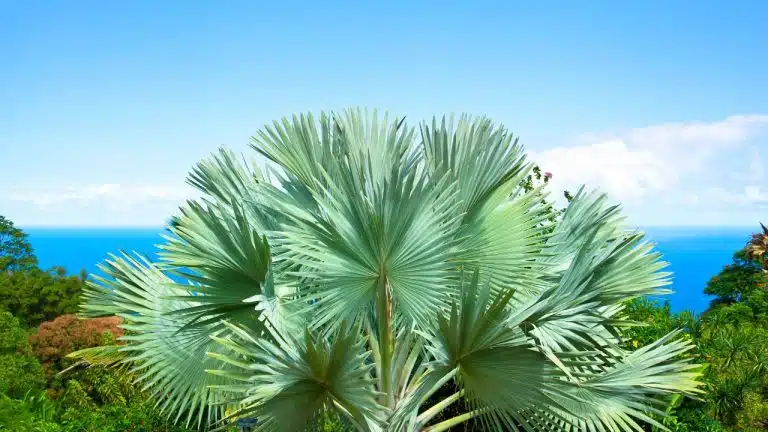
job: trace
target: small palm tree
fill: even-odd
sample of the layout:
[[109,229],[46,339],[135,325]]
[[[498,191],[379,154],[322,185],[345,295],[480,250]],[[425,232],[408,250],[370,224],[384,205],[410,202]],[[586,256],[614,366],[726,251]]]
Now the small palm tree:
[[330,415],[342,417],[351,428],[366,431],[442,431],[471,420],[488,430],[620,431],[639,430],[638,422],[659,425],[650,415],[664,415],[665,402],[674,394],[694,395],[698,390],[696,368],[680,355],[692,347],[672,334],[631,353],[620,348],[624,302],[640,296],[662,294],[668,278],[657,255],[638,233],[623,230],[619,210],[602,196],[578,192],[554,226],[548,220],[551,210],[540,187],[524,191],[523,183],[531,168],[513,135],[484,118],[445,119],[410,127],[401,119],[351,109],[343,114],[299,115],[265,128],[253,139],[252,147],[269,162],[262,172],[224,150],[197,165],[188,181],[207,196],[184,205],[171,224],[157,264],[137,255],[112,256],[102,267],[106,277],[94,276],[84,297],[87,315],[116,314],[126,319],[124,345],[78,354],[93,361],[114,361],[118,352],[137,376],[137,382],[157,396],[158,407],[182,421],[204,427],[227,424],[229,418],[256,417],[258,430],[295,431],[314,427]]
[[762,265],[764,272],[768,273],[768,227],[761,223],[762,233],[755,233],[752,237],[746,248],[747,257]]

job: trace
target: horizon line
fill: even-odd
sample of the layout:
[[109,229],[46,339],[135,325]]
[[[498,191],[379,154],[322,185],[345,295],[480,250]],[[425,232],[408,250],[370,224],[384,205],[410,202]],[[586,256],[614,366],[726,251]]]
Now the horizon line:
[[[69,225],[35,224],[26,225],[18,224],[16,226],[22,229],[165,229],[169,226],[166,224],[117,225],[102,225],[98,224],[88,225]],[[701,225],[647,224],[627,224],[628,227],[645,228],[664,228],[685,229],[708,228],[717,228],[738,229],[747,228],[752,229],[759,225],[759,222],[752,225]]]

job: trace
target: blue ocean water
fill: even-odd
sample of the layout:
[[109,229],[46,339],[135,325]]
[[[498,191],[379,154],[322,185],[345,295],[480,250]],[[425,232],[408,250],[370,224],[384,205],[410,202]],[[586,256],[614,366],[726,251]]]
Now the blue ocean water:
[[53,266],[63,266],[72,274],[79,274],[80,270],[84,269],[89,273],[98,272],[97,265],[105,260],[110,253],[118,255],[121,251],[142,253],[153,259],[157,258],[155,245],[164,242],[161,236],[164,231],[160,228],[24,228],[32,245],[41,267],[46,268]]
[[[753,230],[749,228],[647,228],[647,236],[670,264],[669,270],[675,274],[672,289],[676,292],[667,297],[675,311],[687,309],[700,313],[706,309],[710,299],[702,293],[708,280],[730,261],[733,253],[744,246]],[[160,228],[83,229],[25,228],[42,267],[58,265],[65,267],[71,274],[78,274],[82,268],[93,274],[98,271],[96,265],[107,257],[107,253],[116,253],[122,250],[139,252],[155,258],[155,245],[162,242]]]
[[689,310],[699,313],[707,309],[711,298],[702,292],[710,278],[716,275],[724,265],[731,263],[733,254],[746,245],[755,229],[749,228],[647,228],[645,231],[649,240],[656,244],[656,249],[663,254],[663,260],[669,263],[667,270],[673,272],[673,285],[669,288],[676,292],[664,298],[669,300],[674,311]]

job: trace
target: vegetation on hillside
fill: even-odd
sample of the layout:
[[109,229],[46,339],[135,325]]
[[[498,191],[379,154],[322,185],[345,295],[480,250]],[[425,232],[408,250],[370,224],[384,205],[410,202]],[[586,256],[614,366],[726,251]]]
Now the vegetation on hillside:
[[36,258],[25,234],[7,219],[0,216],[0,357],[0,431],[33,432],[108,432],[131,431],[137,432],[168,431],[181,432],[187,430],[158,413],[148,395],[134,385],[132,376],[101,366],[89,367],[66,357],[75,350],[116,344],[124,332],[118,326],[120,319],[115,317],[92,319],[82,319],[75,316],[83,283],[83,277],[69,277],[61,267],[47,272],[38,267]]
[[80,293],[85,282],[83,277],[68,276],[65,269],[61,267],[42,269],[38,267],[38,262],[25,233],[5,217],[0,216],[0,311],[7,311],[20,320],[23,326],[32,328],[45,321],[51,320],[62,314],[77,312],[80,300]]
[[662,305],[643,299],[634,301],[627,309],[629,318],[648,325],[630,329],[627,333],[631,344],[641,347],[652,342],[671,329],[681,328],[697,347],[693,354],[697,362],[707,365],[703,376],[706,392],[699,400],[689,399],[679,401],[672,414],[664,423],[672,430],[681,432],[734,431],[758,432],[768,429],[768,266],[761,251],[756,247],[768,243],[768,230],[763,226],[763,231],[754,235],[744,248],[734,254],[733,261],[709,281],[703,292],[714,296],[710,306],[701,316],[697,317],[688,312],[672,314],[668,305]]

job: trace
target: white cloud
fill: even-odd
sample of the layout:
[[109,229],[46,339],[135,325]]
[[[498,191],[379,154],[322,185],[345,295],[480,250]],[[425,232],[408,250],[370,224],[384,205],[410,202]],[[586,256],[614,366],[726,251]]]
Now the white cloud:
[[765,176],[765,172],[764,163],[762,159],[758,148],[753,146],[752,151],[752,157],[750,158],[748,171],[747,174],[747,180],[754,183],[761,182]]
[[713,188],[712,193],[713,197],[723,203],[742,206],[749,206],[768,207],[768,190],[764,189],[763,184],[768,183],[764,181],[765,175],[764,165],[758,147],[753,147],[752,152],[746,172],[742,176],[746,184],[740,191],[736,192],[728,190],[722,187]]
[[699,150],[733,146],[743,141],[753,134],[764,132],[768,127],[768,115],[760,114],[738,115],[730,116],[723,120],[712,122],[687,122],[669,123],[633,129],[626,135],[629,140],[640,145],[660,148],[668,146],[695,146]]
[[733,192],[720,187],[712,189],[712,194],[715,199],[728,204],[743,206],[751,206],[755,205],[761,207],[768,206],[768,191],[757,185],[750,185],[745,187],[740,192]]
[[[544,170],[554,173],[550,188],[557,196],[561,190],[574,191],[581,184],[607,192],[612,198],[623,202],[631,219],[641,224],[750,224],[768,209],[768,195],[765,164],[760,154],[768,149],[768,114],[730,116],[720,121],[667,123],[605,134],[584,134],[573,144],[532,152],[529,157]],[[26,224],[95,225],[159,225],[186,199],[198,196],[191,188],[175,184],[123,184],[105,183],[46,188],[18,188],[0,191],[0,208],[9,216],[19,215],[16,219]]]
[[194,196],[194,190],[190,187],[170,185],[141,185],[107,184],[91,185],[69,186],[61,188],[35,189],[13,189],[8,197],[12,201],[31,203],[42,210],[53,210],[63,207],[83,205],[94,205],[105,206],[113,210],[125,210],[154,201],[180,203],[186,199]]
[[666,160],[653,152],[643,149],[636,150],[629,148],[625,142],[620,139],[583,146],[573,147],[561,147],[530,155],[544,170],[555,173],[550,184],[554,190],[573,189],[582,183],[592,187],[598,187],[615,198],[623,200],[641,198],[655,192],[662,191],[666,186],[665,179],[673,178],[675,173]]
[[[730,116],[721,121],[705,122],[669,123],[633,129],[623,132],[611,134],[586,134],[579,139],[577,145],[557,148],[535,153],[530,156],[542,169],[554,173],[552,184],[554,190],[568,189],[572,191],[581,184],[607,192],[612,198],[629,203],[644,203],[650,198],[657,202],[659,196],[668,201],[673,200],[691,205],[704,201],[706,197],[696,185],[723,171],[716,165],[711,165],[727,153],[736,153],[753,138],[768,135],[768,115],[755,114]],[[748,186],[740,195],[752,202],[761,202],[764,192],[757,186]],[[763,174],[759,158],[753,158],[750,170],[752,177],[762,178]]]

